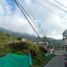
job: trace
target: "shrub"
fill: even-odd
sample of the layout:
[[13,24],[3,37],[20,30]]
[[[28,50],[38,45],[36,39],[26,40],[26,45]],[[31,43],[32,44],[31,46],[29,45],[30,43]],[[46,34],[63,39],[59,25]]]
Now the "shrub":
[[22,40],[22,37],[17,37],[17,40]]
[[10,43],[8,46],[8,47],[10,51],[15,53],[19,52],[24,53],[30,53],[32,57],[33,57],[37,55],[39,50],[38,51],[38,46],[37,46],[31,41],[18,41],[16,42]]

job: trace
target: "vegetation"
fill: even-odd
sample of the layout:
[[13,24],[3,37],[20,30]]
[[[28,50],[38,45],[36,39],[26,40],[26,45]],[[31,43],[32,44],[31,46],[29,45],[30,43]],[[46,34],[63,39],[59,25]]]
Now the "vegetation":
[[[36,66],[41,67],[42,67],[48,62],[51,57],[47,57],[44,55],[47,51],[46,50],[41,48],[42,47],[39,47],[31,41],[27,41],[23,42],[19,41],[19,42],[9,44],[9,48],[12,53],[21,54],[29,54],[30,52],[33,62],[32,67],[38,67]],[[49,58],[49,59],[48,60],[48,58]]]
[[3,49],[6,44],[7,46],[7,43],[17,40],[16,37],[10,36],[9,34],[3,33],[0,32],[0,49],[2,47]]
[[61,40],[49,39],[49,44],[54,47],[55,50],[64,50],[63,40]]
[[1,33],[0,31],[0,57],[4,56],[4,54],[5,56],[7,52],[9,52],[17,54],[29,54],[30,53],[32,57],[33,62],[32,67],[43,67],[53,56],[52,55],[48,56],[43,55],[48,52],[47,51],[41,47],[37,46],[37,44],[35,44],[31,41],[26,40],[28,41],[24,41],[20,40],[23,39],[21,37],[17,37],[10,35],[6,33]]
[[22,37],[17,37],[17,40],[22,40]]

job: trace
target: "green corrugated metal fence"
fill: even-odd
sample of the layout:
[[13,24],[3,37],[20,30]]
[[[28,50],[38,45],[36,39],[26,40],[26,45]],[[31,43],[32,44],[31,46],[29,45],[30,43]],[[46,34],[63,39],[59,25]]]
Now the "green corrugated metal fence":
[[20,55],[12,54],[8,54],[5,56],[0,58],[0,67],[30,67],[32,64],[32,59],[30,55]]

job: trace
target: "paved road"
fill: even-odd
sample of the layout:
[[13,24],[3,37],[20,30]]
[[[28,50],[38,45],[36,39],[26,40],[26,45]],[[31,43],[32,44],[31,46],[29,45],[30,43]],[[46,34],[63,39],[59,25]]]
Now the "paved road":
[[55,55],[64,55],[64,52],[66,51],[55,51]]
[[64,56],[60,55],[59,55],[57,56],[56,56],[45,66],[43,67],[64,67]]

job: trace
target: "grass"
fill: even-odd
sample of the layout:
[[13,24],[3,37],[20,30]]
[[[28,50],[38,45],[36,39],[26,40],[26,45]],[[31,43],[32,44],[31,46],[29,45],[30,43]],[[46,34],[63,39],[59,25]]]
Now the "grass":
[[[33,60],[32,62],[33,62],[32,67],[44,67],[45,64],[47,64],[49,62],[49,60],[51,60],[51,58],[53,58],[53,55],[51,55],[46,57],[44,54],[45,54],[46,51],[41,49],[41,48],[32,42],[32,41],[26,41],[25,43],[22,42],[19,40],[21,43],[20,43],[21,45],[19,46],[19,48],[18,47],[14,47],[14,45],[16,46],[15,44],[13,44],[14,43],[14,41],[17,41],[17,37],[11,36],[5,33],[0,33],[0,48],[1,50],[0,50],[1,52],[0,52],[0,56],[3,56],[9,52],[11,52],[11,53],[16,53],[16,54],[27,54],[28,53],[26,49],[23,50],[21,50],[23,48],[19,49],[20,47],[23,46],[23,44],[27,47],[27,49],[33,50],[33,51],[35,55],[33,55],[31,54],[32,57],[32,60]],[[11,46],[14,49],[11,49],[7,46],[10,45],[10,44],[13,45],[13,46]],[[13,42],[12,44],[10,43]]]
[[37,56],[33,58],[33,63],[32,67],[44,67],[54,56],[55,55],[50,55],[46,56],[44,55],[46,51],[41,49],[38,50],[40,50]]

